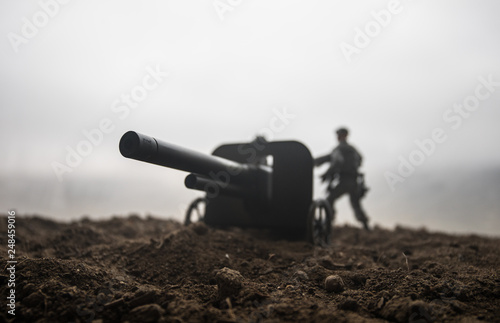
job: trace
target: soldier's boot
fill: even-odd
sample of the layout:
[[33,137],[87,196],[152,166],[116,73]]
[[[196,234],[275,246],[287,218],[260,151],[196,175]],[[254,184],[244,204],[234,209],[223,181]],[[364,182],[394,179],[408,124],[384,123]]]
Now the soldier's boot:
[[357,210],[356,209],[355,214],[356,219],[362,223],[364,228],[366,231],[370,231],[371,230],[368,224],[369,220],[367,216],[366,216],[362,210]]
[[368,224],[368,220],[364,220],[366,221],[363,221],[363,226],[366,231],[371,231],[371,230]]

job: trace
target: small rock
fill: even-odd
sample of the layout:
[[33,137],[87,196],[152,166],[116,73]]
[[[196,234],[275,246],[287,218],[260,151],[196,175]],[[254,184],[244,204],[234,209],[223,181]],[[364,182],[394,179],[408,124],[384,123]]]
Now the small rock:
[[344,283],[341,277],[337,275],[329,275],[325,280],[325,288],[327,292],[334,292],[339,293],[343,291],[344,289]]
[[218,292],[221,299],[238,294],[242,287],[244,278],[238,271],[225,267],[218,271],[215,277],[218,287]]
[[130,311],[130,321],[135,322],[146,322],[144,323],[157,322],[161,318],[165,311],[160,305],[156,304],[148,304],[137,307]]

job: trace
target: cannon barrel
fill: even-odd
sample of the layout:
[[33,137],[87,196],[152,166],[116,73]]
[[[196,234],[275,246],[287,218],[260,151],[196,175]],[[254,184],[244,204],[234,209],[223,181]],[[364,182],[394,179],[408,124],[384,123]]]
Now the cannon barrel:
[[240,186],[228,184],[227,183],[215,181],[212,179],[192,173],[188,175],[185,179],[185,186],[190,189],[205,191],[210,195],[216,195],[220,191],[222,195],[240,197],[245,195],[243,194],[248,194],[248,188],[246,189]]
[[251,165],[238,163],[227,159],[211,155],[207,155],[188,149],[168,143],[163,142],[152,137],[132,131],[129,131],[122,136],[119,145],[120,153],[125,157],[179,170],[194,173],[186,183],[187,188],[202,190],[211,182],[226,188],[227,184],[231,184],[225,191],[231,195],[239,195],[244,191],[242,187],[257,189],[259,186],[262,177],[259,173],[264,173],[268,174],[269,170]]

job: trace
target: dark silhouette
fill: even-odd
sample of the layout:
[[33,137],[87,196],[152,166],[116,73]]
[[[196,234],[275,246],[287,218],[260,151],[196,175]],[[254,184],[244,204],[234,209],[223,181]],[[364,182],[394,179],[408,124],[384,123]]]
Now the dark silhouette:
[[120,140],[120,152],[125,157],[192,173],[185,178],[186,187],[207,192],[206,196],[195,200],[188,208],[185,223],[189,225],[196,214],[198,219],[209,225],[218,226],[256,227],[270,229],[290,239],[305,238],[314,243],[328,243],[332,214],[327,200],[312,201],[313,181],[313,159],[308,149],[302,144],[296,141],[267,142],[262,136],[249,143],[226,144],[216,148],[212,155],[207,155],[167,143],[129,130]]
[[332,206],[333,215],[332,220],[335,218],[335,209],[334,204],[336,200],[344,194],[349,194],[351,204],[355,214],[356,219],[361,222],[366,230],[369,230],[368,222],[369,220],[361,206],[360,200],[365,194],[367,190],[364,184],[364,176],[358,171],[362,161],[362,156],[354,147],[347,143],[348,131],[346,128],[341,128],[336,131],[338,144],[331,153],[315,159],[315,166],[319,166],[329,161],[330,166],[326,172],[321,176],[322,181],[327,183],[327,189],[328,193],[327,200]]

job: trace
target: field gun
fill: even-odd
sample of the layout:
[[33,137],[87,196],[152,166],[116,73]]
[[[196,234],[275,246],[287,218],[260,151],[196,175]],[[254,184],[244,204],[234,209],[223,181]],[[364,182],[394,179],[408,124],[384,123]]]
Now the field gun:
[[190,224],[195,217],[211,226],[235,226],[244,228],[249,227],[270,229],[281,234],[290,239],[306,239],[312,243],[321,244],[328,243],[330,237],[332,216],[331,206],[324,200],[313,201],[313,159],[307,147],[296,141],[283,141],[267,142],[263,137],[258,137],[253,142],[227,144],[217,147],[210,156],[168,143],[156,139],[130,130],[122,136],[119,145],[120,152],[125,157],[191,173],[185,179],[186,188],[204,191],[206,197],[199,198],[191,203],[186,213],[185,224]]

